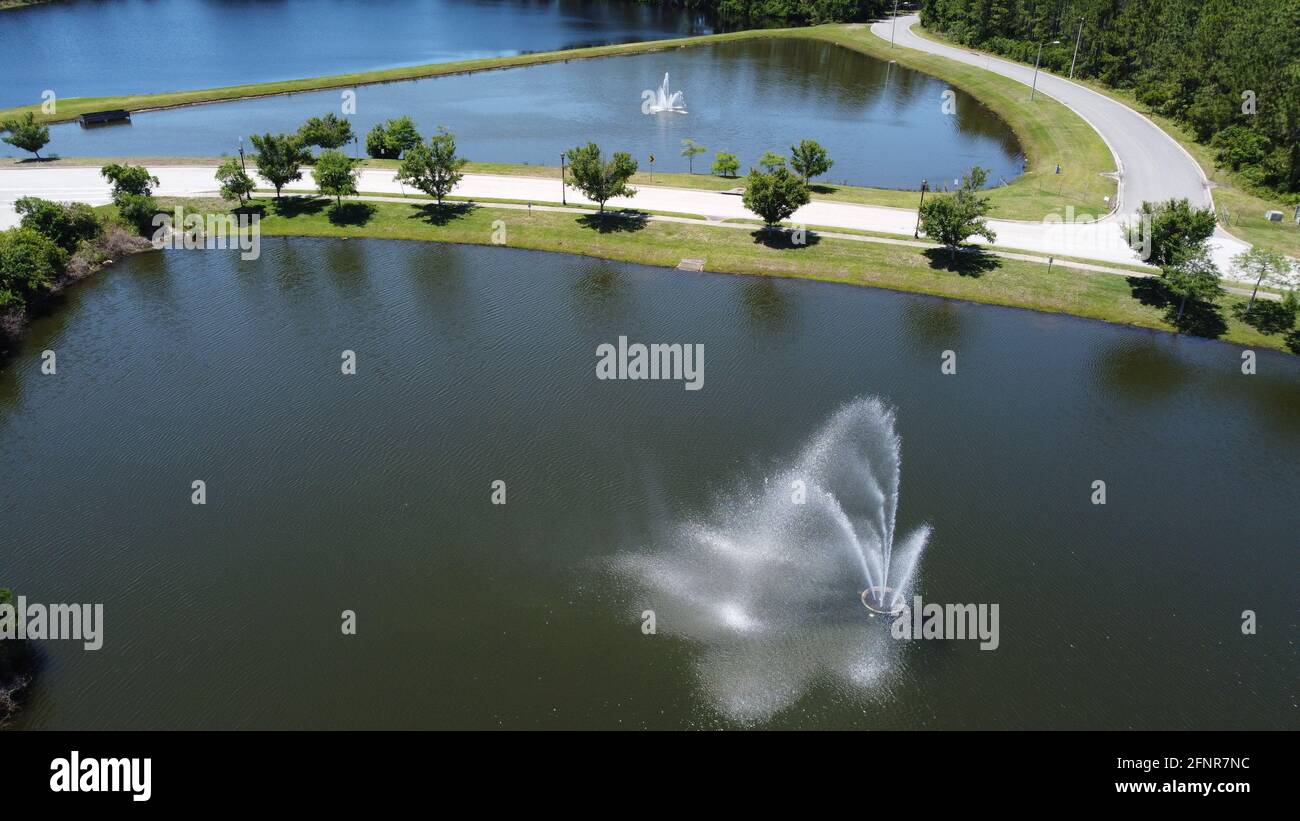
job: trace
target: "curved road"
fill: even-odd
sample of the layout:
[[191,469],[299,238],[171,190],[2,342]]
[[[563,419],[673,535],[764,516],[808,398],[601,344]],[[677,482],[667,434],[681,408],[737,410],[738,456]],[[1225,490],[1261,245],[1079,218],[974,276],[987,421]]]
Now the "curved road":
[[[1119,201],[1116,214],[1108,219],[1117,221],[1136,211],[1142,202],[1186,198],[1195,206],[1213,208],[1208,182],[1200,166],[1181,145],[1149,119],[1119,101],[1076,83],[1044,71],[1038,71],[1036,92],[1053,98],[1078,114],[1096,130],[1111,149],[1119,167]],[[1031,86],[1034,73],[1033,67],[930,40],[913,32],[912,27],[920,22],[918,14],[898,17],[892,34],[897,45],[933,54],[981,68]],[[1211,243],[1221,270],[1227,273],[1231,255],[1249,248],[1248,244],[1228,234],[1220,228]],[[889,41],[894,21],[886,20],[871,25],[872,34]]]

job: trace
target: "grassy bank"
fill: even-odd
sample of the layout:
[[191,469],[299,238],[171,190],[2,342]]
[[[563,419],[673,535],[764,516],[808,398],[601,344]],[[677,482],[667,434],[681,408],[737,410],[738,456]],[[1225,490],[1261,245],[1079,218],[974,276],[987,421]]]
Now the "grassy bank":
[[[1103,141],[1082,119],[1055,101],[1042,97],[1030,103],[1022,85],[984,70],[900,47],[892,48],[862,25],[827,25],[807,28],[762,30],[427,65],[288,81],[146,95],[60,100],[57,115],[43,115],[37,105],[0,111],[0,119],[28,110],[47,121],[73,120],[83,112],[112,108],[153,109],[447,75],[579,59],[589,59],[755,39],[800,38],[821,40],[927,73],[971,94],[1009,124],[1027,156],[1027,172],[1018,179],[990,191],[994,217],[1037,221],[1070,205],[1089,213],[1105,213],[1104,197],[1114,193],[1116,183],[1100,174],[1114,170],[1113,159]],[[817,197],[857,203],[915,208],[915,192],[862,187],[817,184]],[[645,173],[636,182],[726,189],[740,183],[702,175]],[[1062,165],[1062,174],[1054,173],[1057,162]]]
[[[685,258],[704,259],[706,271],[792,277],[871,286],[1079,316],[1167,331],[1175,330],[1154,281],[1047,266],[1038,263],[971,255],[964,257],[959,270],[948,269],[946,254],[937,250],[816,237],[804,247],[773,247],[749,231],[612,216],[604,220],[592,215],[450,205],[446,208],[404,203],[347,203],[340,212],[322,198],[294,197],[278,205],[271,199],[256,200],[252,207],[262,214],[262,236],[363,237],[492,245],[496,220],[503,222],[509,247],[571,253],[672,268]],[[1266,335],[1236,319],[1231,308],[1242,300],[1229,296],[1215,317],[1202,317],[1200,332],[1243,345],[1287,350],[1288,340],[1279,335]],[[196,212],[225,209],[210,199],[160,201],[166,209],[179,204]],[[1290,343],[1300,350],[1300,338],[1293,334]]]

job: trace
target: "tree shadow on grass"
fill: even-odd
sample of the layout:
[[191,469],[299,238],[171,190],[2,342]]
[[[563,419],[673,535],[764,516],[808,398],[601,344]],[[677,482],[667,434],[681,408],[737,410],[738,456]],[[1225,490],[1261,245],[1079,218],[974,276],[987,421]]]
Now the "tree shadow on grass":
[[1247,305],[1239,302],[1232,307],[1231,311],[1236,318],[1265,335],[1272,335],[1289,332],[1293,328],[1296,316],[1280,302],[1262,299],[1258,299],[1248,312]]
[[264,203],[258,202],[241,205],[231,210],[231,214],[237,217],[242,215],[255,216],[261,218],[266,216],[267,209]]
[[1181,318],[1178,314],[1181,300],[1171,294],[1158,277],[1127,277],[1131,293],[1141,304],[1163,310],[1165,319],[1177,332],[1214,339],[1222,336],[1227,330],[1227,324],[1220,306],[1214,303],[1188,300]]
[[839,187],[826,184],[809,184],[807,187],[811,193],[823,195],[830,195],[839,191]]
[[580,217],[576,221],[584,227],[596,230],[601,233],[626,232],[637,232],[644,229],[648,221],[648,215],[643,212],[631,210],[598,212]]
[[332,224],[340,226],[362,226],[368,223],[377,209],[371,202],[350,201],[345,203],[337,204],[330,209],[328,219]]
[[410,218],[419,219],[428,224],[436,226],[445,226],[453,220],[467,215],[474,210],[475,206],[470,202],[459,202],[430,203],[413,207],[415,212]]
[[782,228],[765,226],[751,233],[755,243],[774,250],[797,249],[810,247],[820,242],[820,237],[816,232],[808,230],[787,230]]
[[953,271],[959,275],[977,278],[988,272],[1001,267],[1001,262],[998,257],[979,248],[959,248],[955,254],[948,248],[930,248],[923,251],[923,255],[930,259],[930,268]]
[[315,215],[324,210],[330,204],[328,199],[306,196],[283,196],[272,201],[272,208],[276,215],[288,218]]

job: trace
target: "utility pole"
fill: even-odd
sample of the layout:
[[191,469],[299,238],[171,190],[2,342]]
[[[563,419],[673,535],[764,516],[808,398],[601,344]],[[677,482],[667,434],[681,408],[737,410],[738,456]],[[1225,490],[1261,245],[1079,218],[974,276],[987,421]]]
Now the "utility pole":
[[924,196],[928,189],[928,180],[923,180],[921,185],[920,202],[918,206],[918,215],[916,227],[914,230],[914,238],[919,239],[919,230],[921,219],[921,207],[923,206]]
[[1076,65],[1078,52],[1081,40],[1082,26],[1083,26],[1084,18],[1080,17],[1079,22],[1078,33],[1076,39],[1076,43],[1072,60],[1071,67],[1068,78],[1072,80]]
[[892,20],[891,25],[891,48],[894,48],[894,40],[898,7],[899,0],[895,0]]
[[[1037,54],[1033,78],[1033,83],[1031,87],[1031,92],[1030,101],[1033,101],[1036,90],[1036,81],[1039,69],[1039,65],[1041,60],[1041,54],[1044,43],[1040,42]],[[1051,42],[1054,44],[1059,44],[1060,40],[1056,40]]]

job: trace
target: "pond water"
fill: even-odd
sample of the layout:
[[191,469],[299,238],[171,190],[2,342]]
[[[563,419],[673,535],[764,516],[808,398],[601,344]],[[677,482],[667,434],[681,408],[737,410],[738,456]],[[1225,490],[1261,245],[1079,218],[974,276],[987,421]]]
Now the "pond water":
[[[0,582],[37,602],[104,602],[104,649],[44,641],[44,664],[19,728],[501,727],[1232,728],[1295,728],[1295,545],[1300,523],[1300,359],[1261,351],[1257,376],[1242,376],[1237,347],[1064,317],[852,287],[674,271],[511,249],[371,241],[265,239],[260,260],[240,262],[236,253],[169,251],[137,256],[72,289],[57,310],[35,321],[22,351],[0,371]],[[900,440],[897,532],[933,528],[914,583],[927,602],[998,604],[1001,636],[996,651],[966,640],[897,642],[858,604],[862,576],[836,536],[818,528],[766,545],[749,539],[765,490],[786,480],[810,446],[830,442],[814,462],[847,466],[835,487],[844,504],[890,465],[827,425],[843,408],[871,430],[892,407]],[[618,340],[704,345],[703,384],[596,379],[597,348]],[[744,600],[785,628],[749,630]],[[730,573],[725,562],[759,549],[771,560]],[[796,604],[783,591],[816,588],[817,607]],[[40,374],[42,350],[58,352],[58,375]],[[356,611],[357,636],[341,636],[341,611]],[[1259,635],[1242,636],[1241,613],[1257,612]],[[206,481],[207,505],[191,505],[193,480]],[[356,352],[357,374],[340,373],[341,351]],[[957,374],[940,372],[943,350],[957,353]],[[1094,480],[1107,482],[1106,505],[1092,504]],[[491,503],[494,480],[506,482],[506,505]],[[657,611],[657,633],[643,634],[644,610]],[[720,591],[716,600],[676,596],[701,588]]]
[[[670,171],[707,172],[718,150],[738,154],[743,174],[767,149],[787,155],[792,144],[809,137],[824,144],[835,164],[823,180],[897,188],[919,188],[922,178],[937,184],[950,182],[977,164],[991,169],[990,185],[1015,178],[1023,168],[1022,152],[1009,126],[973,97],[955,91],[955,113],[945,113],[945,82],[827,43],[790,38],[719,44],[657,53],[579,61],[359,87],[352,122],[363,141],[350,152],[364,151],[364,136],[374,123],[409,114],[426,135],[442,125],[456,133],[461,154],[478,161],[558,165],[561,152],[591,140],[608,151],[629,150],[643,168]],[[209,156],[237,153],[239,138],[253,133],[294,131],[306,118],[341,111],[341,91],[333,90],[136,114],[130,124],[85,129],[73,123],[52,127],[49,151],[70,156]],[[658,89],[667,71],[671,88],[684,90],[687,113],[642,113],[642,91]],[[680,154],[684,139],[692,138],[709,149],[690,164]]]
[[665,4],[645,4],[623,0],[263,0],[112,0],[64,0],[0,13],[0,108],[40,101],[43,90],[54,90],[59,97],[101,96],[183,90],[283,80],[385,68],[712,33],[712,27],[699,16]]

